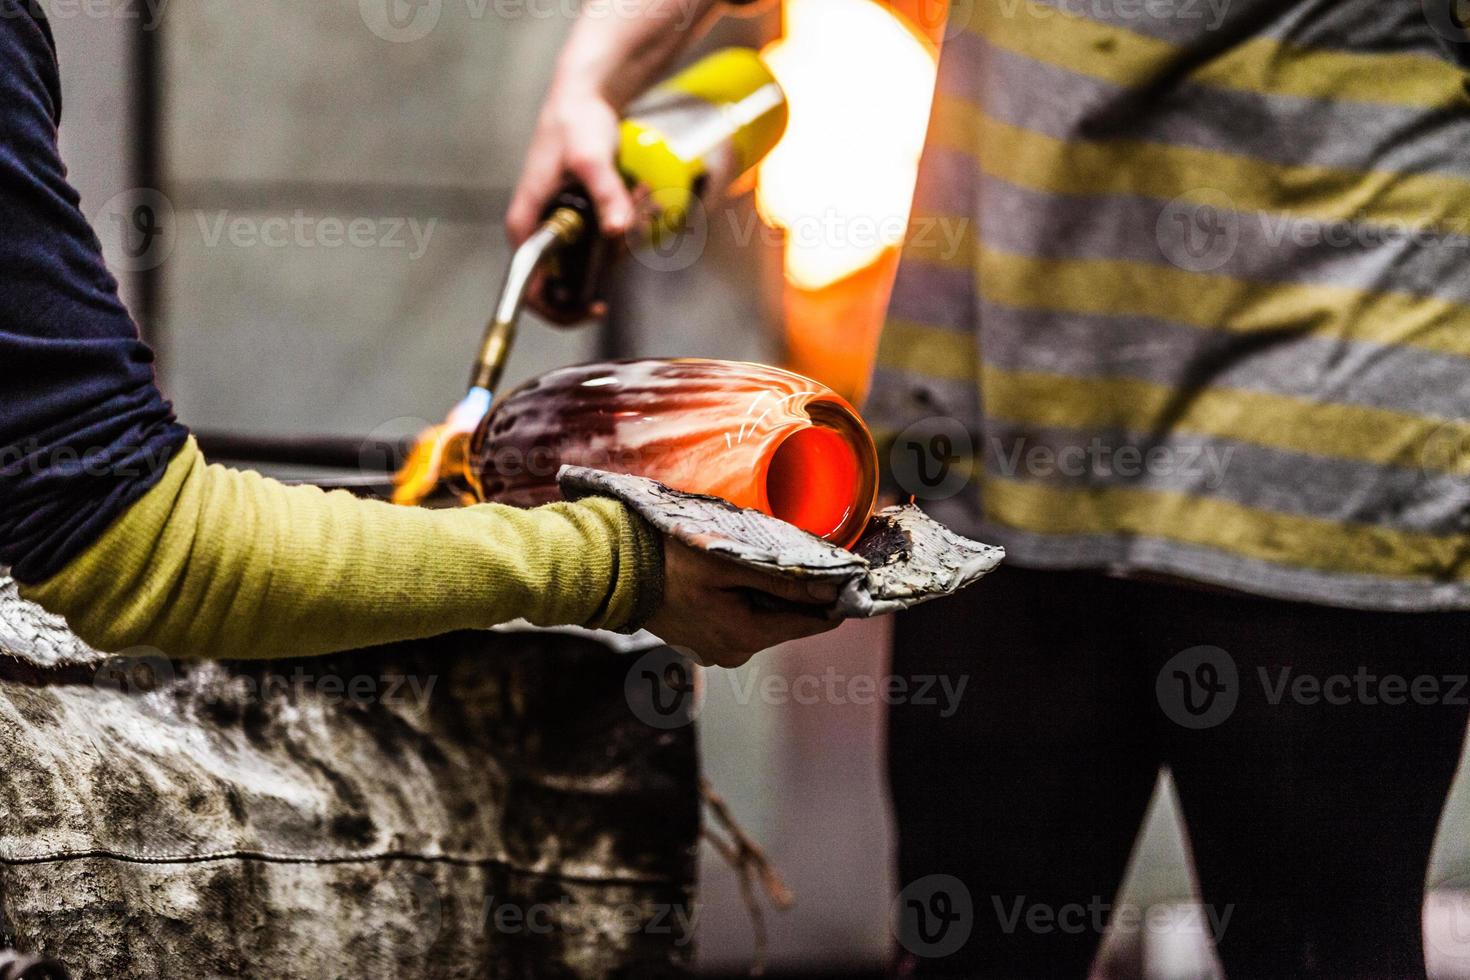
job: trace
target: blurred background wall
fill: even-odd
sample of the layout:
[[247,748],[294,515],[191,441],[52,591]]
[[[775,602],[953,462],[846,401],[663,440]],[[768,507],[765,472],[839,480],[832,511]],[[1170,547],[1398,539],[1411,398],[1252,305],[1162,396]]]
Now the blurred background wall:
[[[62,147],[129,301],[161,355],[161,380],[185,421],[198,428],[271,434],[401,435],[436,419],[461,395],[467,365],[507,256],[500,223],[551,67],[574,10],[571,0],[186,0],[112,0],[93,7],[49,3],[61,52],[66,110]],[[785,874],[799,899],[794,912],[770,917],[773,968],[818,970],[877,969],[890,949],[891,844],[884,788],[883,706],[850,698],[808,704],[760,693],[771,677],[879,677],[886,671],[886,625],[862,623],[763,656],[741,671],[708,675],[700,727],[708,776]],[[627,353],[776,359],[781,347],[780,255],[767,236],[742,241],[751,217],[749,199],[733,204],[735,220],[713,220],[703,260],[672,273],[629,262],[621,288],[621,343]],[[1462,779],[1447,811],[1431,881],[1440,886],[1429,904],[1431,960],[1440,976],[1464,975],[1470,956],[1469,908],[1461,890],[1470,884],[1470,789]],[[1146,823],[1123,899],[1143,905],[1193,900],[1187,857],[1166,779]],[[705,850],[699,960],[708,973],[738,972],[750,963],[751,931],[732,874]],[[1103,965],[1116,976],[1199,977],[1212,969],[1198,936],[1114,937]],[[524,331],[510,366],[515,379],[597,356],[610,345],[604,330],[565,332],[532,326]],[[763,43],[779,29],[776,13],[724,22],[706,45]],[[134,255],[119,232],[144,199],[162,211],[155,241]],[[142,73],[135,42],[149,28],[156,65]],[[358,244],[325,245],[364,219]],[[151,90],[158,103],[137,104]]]
[[[164,381],[183,415],[200,428],[350,434],[414,431],[456,402],[508,256],[501,221],[555,56],[574,9],[567,0],[446,0],[414,5],[395,0],[351,0],[306,4],[261,0],[193,0],[169,10],[163,32],[161,185],[175,212],[179,236],[164,270],[154,333],[164,356]],[[716,223],[708,259],[699,270],[669,274],[644,340],[650,350],[755,357],[767,352],[760,291],[747,288],[762,256],[729,248],[724,223]],[[510,363],[510,382],[598,356],[599,330],[552,331],[527,329]],[[363,222],[362,245],[322,246],[335,222]],[[725,43],[758,41],[770,25],[744,20],[722,30]],[[292,223],[288,244],[278,247],[257,241],[284,220]],[[394,23],[379,16],[397,9],[407,20]]]

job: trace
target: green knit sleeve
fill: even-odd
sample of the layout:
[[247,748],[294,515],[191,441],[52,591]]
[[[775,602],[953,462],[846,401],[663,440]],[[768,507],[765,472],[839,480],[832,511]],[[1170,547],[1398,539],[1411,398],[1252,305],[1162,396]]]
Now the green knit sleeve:
[[147,645],[179,657],[251,658],[314,655],[526,619],[541,626],[571,624],[610,629],[633,628],[651,613],[661,594],[662,545],[658,534],[619,503],[605,499],[550,505],[530,511],[490,504],[455,510],[423,510],[358,499],[345,492],[284,485],[252,472],[207,465],[192,439],[171,462],[164,478],[64,569],[43,583],[22,584],[21,595],[66,618],[77,635],[104,651]]

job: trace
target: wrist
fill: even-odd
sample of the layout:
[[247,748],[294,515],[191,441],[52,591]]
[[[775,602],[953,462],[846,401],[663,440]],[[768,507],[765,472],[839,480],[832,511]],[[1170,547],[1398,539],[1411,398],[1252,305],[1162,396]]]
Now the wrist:
[[605,104],[617,112],[634,93],[621,93],[627,84],[618,82],[619,77],[629,74],[630,67],[611,50],[582,51],[576,43],[567,45],[558,60],[546,99],[547,106],[585,106],[589,104]]
[[546,97],[545,104],[547,110],[556,111],[563,107],[583,107],[587,105],[599,103],[611,106],[611,100],[597,80],[586,77],[575,77],[575,73],[569,73],[572,77],[554,79]]
[[625,529],[620,536],[620,564],[630,565],[637,586],[631,609],[622,622],[613,628],[618,632],[629,634],[640,631],[662,606],[665,588],[664,536],[637,514],[628,509]]

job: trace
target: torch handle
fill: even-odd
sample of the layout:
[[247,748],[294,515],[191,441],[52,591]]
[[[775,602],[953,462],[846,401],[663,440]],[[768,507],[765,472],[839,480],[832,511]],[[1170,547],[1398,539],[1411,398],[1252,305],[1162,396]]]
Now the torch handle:
[[580,186],[571,186],[559,192],[545,212],[548,222],[554,215],[571,213],[581,222],[575,234],[564,238],[560,246],[547,258],[540,299],[547,312],[557,321],[574,322],[586,318],[602,289],[604,271],[609,262],[612,243],[601,233],[595,207],[589,195]]

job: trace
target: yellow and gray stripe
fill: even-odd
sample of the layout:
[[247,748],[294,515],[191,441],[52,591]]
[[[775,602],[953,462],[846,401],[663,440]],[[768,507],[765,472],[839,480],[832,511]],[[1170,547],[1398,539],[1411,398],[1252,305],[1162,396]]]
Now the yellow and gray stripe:
[[940,446],[967,479],[933,501],[946,517],[1005,544],[1016,562],[1047,566],[1114,566],[1177,574],[1269,595],[1369,608],[1470,608],[1470,244],[1470,97],[1454,44],[1414,0],[1333,4],[1180,0],[1171,6],[999,0],[954,7],[904,265],[896,283],[868,412],[878,432],[911,445]]

